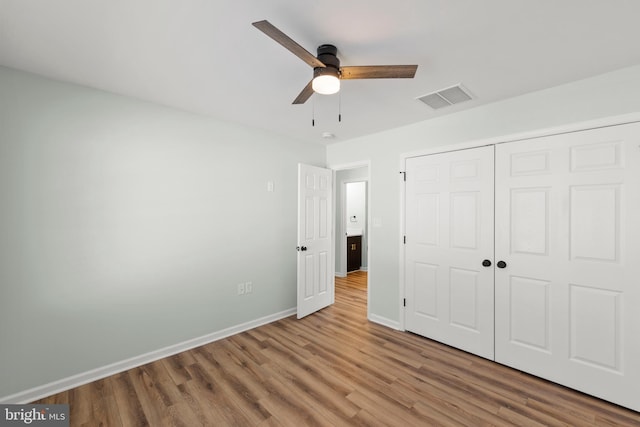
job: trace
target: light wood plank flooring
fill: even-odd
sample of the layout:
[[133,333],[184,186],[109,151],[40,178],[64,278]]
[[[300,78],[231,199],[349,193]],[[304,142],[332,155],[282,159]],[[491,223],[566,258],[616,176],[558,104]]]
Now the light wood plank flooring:
[[640,414],[599,400],[409,333],[400,332],[366,321],[366,272],[353,272],[345,279],[336,279],[336,304],[302,320],[291,317],[43,399],[36,403],[70,403],[71,426],[383,426],[640,426]]

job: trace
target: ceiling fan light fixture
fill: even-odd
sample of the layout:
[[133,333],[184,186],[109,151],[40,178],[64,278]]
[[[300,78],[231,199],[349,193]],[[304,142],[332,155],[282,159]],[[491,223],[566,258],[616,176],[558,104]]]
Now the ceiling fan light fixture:
[[317,58],[284,33],[266,20],[253,22],[252,25],[302,60],[314,69],[313,79],[308,83],[294,100],[292,104],[304,104],[314,93],[325,94],[334,94],[340,91],[340,79],[414,78],[418,65],[382,65],[341,67],[337,54],[338,50],[334,44],[323,44],[317,47]]
[[337,93],[340,89],[340,82],[338,70],[329,66],[327,67],[319,67],[314,70],[314,77],[312,83],[312,87],[314,92],[325,95],[329,95]]

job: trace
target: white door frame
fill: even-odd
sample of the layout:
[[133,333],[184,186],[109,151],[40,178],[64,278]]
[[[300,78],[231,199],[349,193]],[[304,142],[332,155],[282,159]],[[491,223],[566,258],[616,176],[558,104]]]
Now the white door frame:
[[[327,168],[333,170],[333,185],[334,183],[333,194],[334,199],[333,202],[333,214],[335,219],[337,212],[336,213],[337,205],[335,198],[336,198],[336,187],[338,184],[336,181],[336,171],[355,169],[365,167],[367,168],[367,175],[365,180],[367,183],[367,192],[366,196],[367,204],[367,228],[366,232],[367,238],[367,245],[370,241],[371,229],[371,160],[362,160],[354,162],[333,165],[328,163]],[[369,279],[370,275],[368,273],[367,280],[367,318],[370,318],[369,291],[370,293]],[[339,237],[344,239],[344,243],[346,248],[346,236],[337,236],[337,231],[338,227],[334,227],[333,244],[335,248],[337,238]],[[370,250],[367,250],[367,268],[369,273],[372,271]],[[341,203],[341,209],[343,209],[344,203]],[[363,180],[357,180],[358,182]]]

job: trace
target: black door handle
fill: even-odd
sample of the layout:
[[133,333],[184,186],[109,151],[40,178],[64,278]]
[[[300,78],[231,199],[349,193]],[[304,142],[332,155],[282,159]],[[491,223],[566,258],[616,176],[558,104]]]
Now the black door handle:
[[486,259],[482,261],[482,266],[486,267],[490,267],[492,264],[490,260]]
[[507,265],[507,263],[501,260],[502,261],[498,261],[496,265],[497,265],[497,267],[502,269],[506,267]]
[[307,251],[307,247],[305,246],[298,246],[297,249],[299,251]]

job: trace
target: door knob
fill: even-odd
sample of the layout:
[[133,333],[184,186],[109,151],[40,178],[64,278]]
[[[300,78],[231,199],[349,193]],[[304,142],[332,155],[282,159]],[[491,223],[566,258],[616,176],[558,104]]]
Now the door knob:
[[507,265],[507,263],[501,260],[502,261],[498,261],[496,265],[497,265],[497,267],[502,269],[506,267]]
[[303,251],[307,251],[307,247],[305,246],[301,246],[300,250]]
[[490,260],[486,259],[482,261],[482,266],[486,267],[490,267],[492,263],[491,262]]

